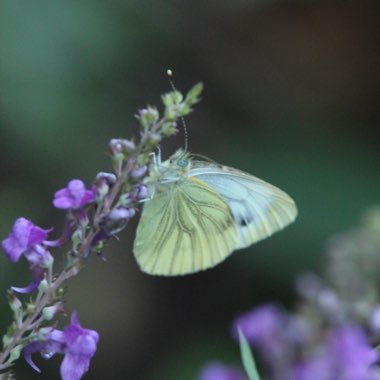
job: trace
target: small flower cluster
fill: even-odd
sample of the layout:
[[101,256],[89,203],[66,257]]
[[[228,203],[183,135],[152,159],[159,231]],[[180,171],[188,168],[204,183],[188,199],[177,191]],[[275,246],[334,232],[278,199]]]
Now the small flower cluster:
[[[374,347],[380,343],[380,305],[377,284],[380,271],[380,207],[376,207],[366,214],[363,224],[349,233],[333,238],[328,245],[326,273],[321,277],[310,273],[300,276],[296,282],[296,288],[300,299],[295,312],[288,312],[278,305],[270,304],[260,306],[239,316],[233,323],[232,334],[237,339],[239,328],[256,353],[261,362],[266,374],[265,378],[275,380],[380,380],[380,354]],[[213,363],[203,369],[200,380],[215,380],[219,379],[242,380],[245,376],[226,366],[218,367]]]
[[[135,215],[142,200],[149,198],[148,191],[144,184],[144,178],[148,171],[149,156],[163,138],[173,135],[177,132],[177,120],[189,114],[194,104],[199,101],[202,85],[198,84],[191,89],[185,98],[177,90],[163,95],[164,112],[162,117],[156,108],[150,106],[139,111],[137,116],[140,126],[140,140],[112,139],[109,143],[109,151],[113,166],[113,173],[99,172],[89,190],[80,179],[72,179],[66,187],[57,191],[54,197],[53,206],[65,212],[64,230],[57,240],[47,239],[53,228],[43,229],[24,217],[18,218],[14,223],[11,233],[1,244],[6,256],[12,263],[17,263],[23,256],[30,265],[32,281],[25,287],[11,287],[8,293],[10,307],[13,312],[14,319],[3,338],[3,349],[0,353],[0,379],[11,375],[1,372],[9,370],[22,353],[26,360],[35,370],[40,371],[32,361],[31,354],[38,352],[47,360],[56,353],[65,354],[61,367],[61,376],[63,380],[79,380],[88,369],[90,360],[95,353],[99,337],[97,332],[82,328],[74,311],[70,324],[62,330],[56,329],[56,316],[64,311],[64,304],[62,298],[62,287],[68,279],[78,274],[82,267],[82,263],[92,252],[104,259],[104,248],[108,241],[126,227],[129,220]],[[51,250],[64,245],[69,245],[65,267],[58,271],[54,267],[54,255]],[[32,296],[35,291],[35,296],[24,303],[15,294],[27,294]]]

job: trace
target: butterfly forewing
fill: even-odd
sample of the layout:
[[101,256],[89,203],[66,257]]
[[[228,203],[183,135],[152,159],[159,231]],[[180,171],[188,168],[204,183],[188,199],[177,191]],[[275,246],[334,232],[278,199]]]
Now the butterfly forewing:
[[211,163],[200,161],[193,161],[189,176],[193,176],[208,184],[213,189],[221,195],[223,199],[227,202],[232,211],[239,233],[239,237],[236,244],[235,249],[243,248],[265,238],[282,229],[296,219],[297,211],[295,203],[286,193],[274,186],[256,177],[235,169]]
[[135,256],[142,270],[150,274],[173,275],[192,273],[212,267],[224,260],[237,246],[239,235],[231,208],[217,192],[199,179],[193,178],[187,178],[177,183],[168,185],[167,190],[155,195],[152,200],[145,203],[136,234],[134,249]]

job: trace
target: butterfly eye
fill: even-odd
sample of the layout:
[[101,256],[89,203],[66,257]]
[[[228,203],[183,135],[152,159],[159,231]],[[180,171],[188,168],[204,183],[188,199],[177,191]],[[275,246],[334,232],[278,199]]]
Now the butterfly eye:
[[180,159],[177,161],[177,165],[182,168],[184,168],[188,166],[189,161],[186,159]]

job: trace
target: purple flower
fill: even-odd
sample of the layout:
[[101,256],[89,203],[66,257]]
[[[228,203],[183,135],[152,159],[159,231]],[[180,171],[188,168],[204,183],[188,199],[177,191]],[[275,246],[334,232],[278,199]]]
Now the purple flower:
[[295,367],[294,374],[294,380],[316,380],[314,379],[323,380],[335,380],[331,376],[331,372],[330,363],[320,358],[319,359],[315,359],[304,362]]
[[285,316],[279,308],[273,305],[267,304],[254,309],[249,312],[245,313],[236,319],[233,324],[233,334],[236,339],[239,326],[248,341],[253,345],[265,353],[269,358],[274,355],[276,357],[281,356],[281,354],[285,344],[283,335]]
[[2,241],[2,246],[7,257],[14,263],[18,261],[22,255],[33,265],[44,267],[50,265],[53,259],[51,255],[42,244],[44,243],[51,229],[45,230],[35,225],[26,219],[21,217],[16,220],[13,226],[12,231],[8,237]]
[[358,326],[352,325],[338,327],[329,333],[322,345],[315,353],[313,358],[296,366],[294,373],[295,380],[311,380],[315,379],[322,380],[333,380],[337,379],[344,380],[380,380],[380,372],[372,365],[378,360],[379,356],[373,348],[369,346],[365,334]]
[[341,327],[332,332],[328,338],[327,344],[330,358],[334,358],[335,364],[339,369],[339,375],[342,380],[367,380],[372,379],[372,368],[369,368],[379,357],[375,350],[369,346],[367,339],[363,331],[358,326],[352,325]]
[[222,363],[216,362],[212,362],[205,367],[202,371],[200,375],[199,380],[247,380],[247,378],[243,372],[243,371],[237,368],[231,366],[227,366]]
[[71,209],[75,210],[79,209],[88,204],[94,201],[96,197],[96,193],[94,189],[88,190],[85,187],[84,183],[80,180],[74,179],[69,182],[66,188],[59,190],[55,193],[55,197],[53,203],[56,208],[63,209]]
[[61,375],[63,380],[76,380],[81,378],[84,373],[88,371],[90,360],[96,352],[97,344],[99,337],[98,333],[95,330],[83,329],[79,323],[76,313],[73,313],[71,319],[71,324],[66,327],[64,331],[64,335],[66,344],[65,357],[61,366]]
[[50,328],[44,328],[40,329],[40,339],[31,343],[25,348],[23,353],[26,360],[36,371],[40,372],[39,368],[35,365],[31,357],[33,353],[40,352],[41,356],[46,359],[50,359],[55,353],[60,353],[65,355],[61,365],[61,376],[62,380],[79,380],[89,369],[90,360],[96,352],[97,344],[99,337],[97,331],[82,328],[77,318],[77,314],[73,311],[71,319],[71,323],[62,331]]

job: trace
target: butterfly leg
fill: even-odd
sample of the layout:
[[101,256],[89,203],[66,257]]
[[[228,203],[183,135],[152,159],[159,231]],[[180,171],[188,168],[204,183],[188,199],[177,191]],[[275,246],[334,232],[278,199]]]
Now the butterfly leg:
[[159,147],[157,147],[157,153],[153,152],[149,153],[150,158],[153,165],[155,167],[159,166],[161,163],[161,151]]

